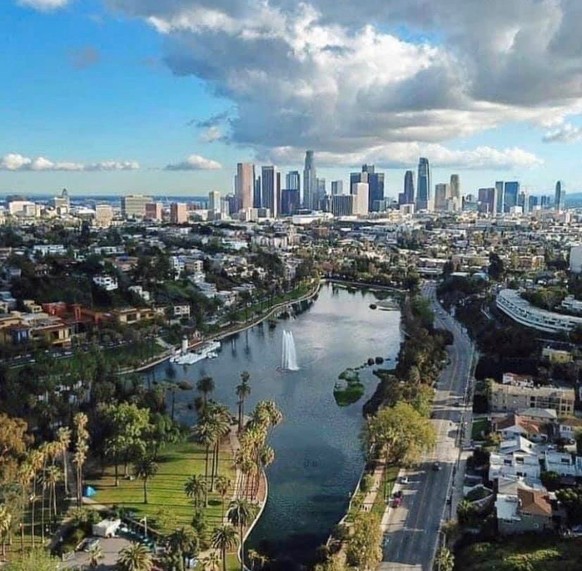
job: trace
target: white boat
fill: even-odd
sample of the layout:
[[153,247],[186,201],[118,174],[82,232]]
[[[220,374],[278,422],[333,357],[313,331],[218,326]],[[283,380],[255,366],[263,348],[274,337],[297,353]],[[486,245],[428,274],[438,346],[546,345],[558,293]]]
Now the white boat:
[[218,357],[216,351],[221,348],[221,343],[218,341],[213,341],[201,347],[199,350],[192,352],[187,352],[176,355],[170,358],[170,362],[181,365],[192,365],[207,358],[213,359]]

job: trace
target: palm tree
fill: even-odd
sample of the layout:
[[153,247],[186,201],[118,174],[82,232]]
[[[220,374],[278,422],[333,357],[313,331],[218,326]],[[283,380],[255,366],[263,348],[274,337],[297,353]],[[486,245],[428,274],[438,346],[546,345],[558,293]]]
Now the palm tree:
[[222,520],[224,517],[224,508],[225,498],[231,485],[231,480],[224,476],[218,476],[216,479],[216,488],[222,500]]
[[206,407],[208,399],[209,394],[214,391],[215,385],[213,378],[208,376],[204,376],[197,381],[196,386],[197,391],[201,393],[203,398],[204,407]]
[[147,488],[147,482],[157,474],[158,466],[151,456],[147,455],[140,458],[134,465],[134,473],[136,477],[141,478],[143,481],[144,505],[148,503]]
[[72,433],[69,427],[60,427],[57,433],[57,437],[60,449],[61,456],[62,456],[64,483],[65,493],[68,498],[69,493],[68,478],[68,450],[71,443]]
[[[206,412],[200,416],[199,421],[194,430],[194,440],[205,447],[205,479],[208,484],[208,473],[211,446],[213,447],[217,438],[217,429],[212,417]],[[205,499],[205,504],[207,501],[207,496]],[[208,485],[207,486],[207,492],[208,490]]]
[[184,556],[194,556],[198,550],[199,544],[199,539],[192,529],[182,527],[177,529],[167,537],[167,545],[168,549],[173,556],[180,561],[180,569],[183,569],[184,561]]
[[137,543],[132,543],[132,544],[120,551],[119,557],[117,561],[117,565],[120,571],[151,571],[153,567],[153,560],[152,555],[148,548],[145,545]]
[[254,571],[254,568],[256,563],[259,559],[260,555],[259,555],[258,551],[257,551],[253,549],[249,549],[248,554],[247,553],[248,558],[251,563],[251,571]]
[[90,547],[88,554],[89,556],[89,568],[93,568],[97,567],[104,558],[105,557],[101,546],[98,542]]
[[244,571],[244,538],[243,529],[249,525],[256,514],[256,506],[245,499],[238,498],[230,502],[229,508],[227,514],[228,521],[234,526],[238,526],[241,545],[240,549],[241,571]]
[[56,518],[57,514],[56,491],[56,485],[62,480],[63,474],[62,470],[58,466],[53,464],[46,469],[44,476],[44,482],[49,489],[49,521],[52,517]]
[[245,399],[249,396],[251,392],[251,388],[248,382],[250,376],[248,372],[244,371],[241,375],[241,382],[236,388],[236,395],[238,398],[238,431],[241,432],[243,428],[244,411],[244,407]]
[[220,567],[221,559],[219,553],[215,550],[210,551],[206,557],[201,560],[202,566],[203,571],[219,571]]
[[89,432],[87,431],[88,418],[85,413],[77,413],[73,418],[76,432],[76,443],[75,452],[73,457],[73,461],[76,467],[76,489],[77,503],[80,508],[82,503],[83,483],[83,468],[87,457],[88,449]]
[[437,571],[453,571],[454,567],[454,555],[446,546],[442,546],[437,553],[435,564]]
[[214,405],[212,410],[215,439],[213,455],[213,459],[211,473],[211,491],[214,491],[215,476],[218,476],[219,466],[219,457],[221,440],[229,434],[230,430],[231,416],[227,407],[220,405]]
[[197,509],[204,499],[206,495],[207,486],[206,481],[202,475],[193,475],[189,477],[184,486],[184,490],[187,497],[193,499],[195,509]]
[[5,505],[0,505],[0,529],[1,549],[1,553],[3,559],[6,555],[6,542],[11,529],[12,523],[12,515],[7,506]]
[[213,548],[220,550],[222,557],[223,571],[226,571],[226,555],[227,551],[232,549],[236,546],[237,540],[237,535],[235,529],[232,525],[223,525],[214,529],[211,544]]

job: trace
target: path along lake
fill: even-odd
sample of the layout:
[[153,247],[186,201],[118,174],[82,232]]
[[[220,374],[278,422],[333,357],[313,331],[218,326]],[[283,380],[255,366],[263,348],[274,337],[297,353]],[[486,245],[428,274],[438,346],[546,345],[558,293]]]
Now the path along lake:
[[[316,548],[325,542],[332,528],[344,514],[351,494],[360,476],[364,463],[358,436],[363,422],[362,407],[378,384],[372,373],[373,367],[367,367],[359,373],[366,392],[357,403],[339,408],[334,399],[333,390],[339,374],[347,368],[360,366],[370,357],[380,356],[388,360],[380,367],[393,368],[400,346],[400,311],[371,310],[369,306],[377,300],[375,293],[355,292],[325,284],[312,306],[294,319],[278,320],[274,330],[265,323],[223,341],[219,357],[186,367],[175,364],[176,382],[185,380],[194,386],[197,379],[206,375],[213,377],[216,386],[212,397],[236,411],[235,387],[240,381],[240,372],[247,370],[250,374],[251,394],[244,408],[249,412],[259,400],[274,400],[284,414],[284,422],[274,430],[270,443],[276,454],[275,462],[268,468],[269,498],[262,516],[247,542],[247,547],[261,548],[286,563],[283,568],[294,569],[297,564],[309,562]],[[289,372],[280,371],[284,330],[293,332],[299,371]],[[194,401],[194,391],[177,391],[176,396],[176,418],[191,425],[195,422],[195,413],[186,406]],[[156,371],[157,378],[163,378],[167,364],[161,364]]]

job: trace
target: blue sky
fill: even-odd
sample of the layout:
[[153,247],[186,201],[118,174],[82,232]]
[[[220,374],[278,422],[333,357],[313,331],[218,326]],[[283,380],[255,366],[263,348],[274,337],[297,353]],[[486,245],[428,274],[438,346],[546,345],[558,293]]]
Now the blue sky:
[[[582,190],[582,181],[569,166],[578,160],[580,125],[575,93],[565,102],[541,93],[535,102],[509,100],[514,93],[500,94],[500,102],[488,100],[485,112],[482,95],[458,95],[461,78],[447,79],[454,66],[444,68],[447,57],[476,57],[464,43],[448,43],[446,29],[416,28],[428,24],[411,22],[395,1],[391,3],[401,22],[397,27],[377,25],[372,34],[385,52],[376,52],[377,41],[366,42],[362,32],[365,21],[347,25],[347,16],[332,9],[326,1],[313,5],[320,19],[287,8],[285,2],[272,2],[263,22],[256,6],[246,25],[244,12],[228,13],[232,4],[218,1],[211,7],[195,0],[158,1],[155,9],[143,8],[149,1],[117,0],[61,0],[62,8],[44,9],[52,0],[4,0],[0,13],[0,71],[5,89],[0,90],[0,193],[52,193],[66,186],[73,194],[138,192],[173,195],[200,195],[212,190],[230,193],[236,161],[262,160],[278,163],[282,170],[300,168],[304,148],[315,148],[321,175],[329,179],[345,179],[363,160],[386,166],[389,196],[401,191],[404,167],[414,168],[419,154],[426,154],[433,163],[433,183],[446,181],[452,172],[460,172],[465,193],[499,180],[518,179],[534,193],[550,192],[557,177],[565,179],[569,191]],[[350,79],[363,83],[352,62],[370,61],[368,78],[378,75],[369,89],[350,95]],[[399,60],[402,83],[395,82],[373,66],[377,56],[379,62]],[[427,84],[428,100],[406,109],[408,94],[422,91]],[[273,65],[265,53],[265,43],[242,37],[241,30],[252,28],[272,50]],[[209,130],[195,124],[224,112],[230,116]],[[333,58],[317,42],[325,33],[338,51]],[[282,39],[296,22],[308,26],[295,37]],[[309,57],[318,50],[309,66],[305,62],[304,42],[310,42]],[[430,114],[431,132],[419,130]],[[184,22],[196,8],[196,23]],[[419,71],[435,69],[434,76],[424,77]],[[471,78],[471,92],[481,78]],[[209,23],[201,28],[197,23],[207,17]],[[422,70],[413,67],[424,57]],[[238,19],[247,28],[235,29]],[[490,77],[488,86],[500,78]]]

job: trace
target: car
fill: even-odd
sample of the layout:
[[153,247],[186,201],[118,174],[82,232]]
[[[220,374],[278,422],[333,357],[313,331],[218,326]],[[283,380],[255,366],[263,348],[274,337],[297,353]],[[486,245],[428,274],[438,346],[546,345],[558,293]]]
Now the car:
[[438,471],[442,470],[442,467],[440,463],[438,462],[434,462],[432,466],[433,471]]
[[404,476],[400,478],[400,483],[403,484],[409,484],[409,478],[405,476]]
[[404,493],[400,490],[393,492],[393,497],[396,498],[401,498],[403,494]]

